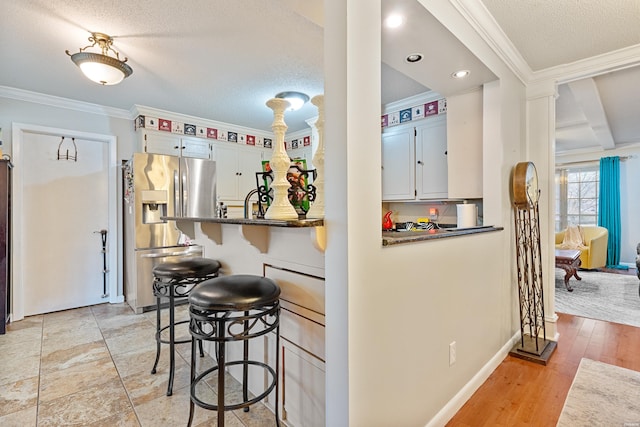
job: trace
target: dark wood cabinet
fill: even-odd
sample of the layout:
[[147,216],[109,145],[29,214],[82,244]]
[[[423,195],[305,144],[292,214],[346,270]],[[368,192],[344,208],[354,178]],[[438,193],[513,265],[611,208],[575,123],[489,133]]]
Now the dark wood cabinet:
[[10,269],[11,261],[11,179],[11,171],[12,165],[10,161],[6,159],[1,159],[0,162],[0,334],[5,334],[7,321],[10,310],[10,292],[11,288],[10,281],[11,273]]

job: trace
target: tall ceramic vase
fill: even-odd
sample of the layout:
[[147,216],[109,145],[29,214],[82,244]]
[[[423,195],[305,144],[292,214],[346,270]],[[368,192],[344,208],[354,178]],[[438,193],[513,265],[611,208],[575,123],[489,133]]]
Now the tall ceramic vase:
[[289,102],[283,99],[276,98],[272,98],[265,104],[274,112],[274,120],[272,124],[272,128],[275,138],[273,153],[269,163],[274,176],[273,182],[271,184],[274,191],[274,197],[265,214],[265,219],[286,220],[298,220],[298,215],[295,209],[288,200],[288,191],[290,184],[286,177],[291,162],[289,157],[286,152],[284,141],[284,137],[287,127],[284,121],[284,110],[290,106]]
[[316,95],[310,100],[318,108],[318,117],[314,125],[316,127],[318,135],[318,145],[315,153],[313,157],[313,164],[316,169],[317,174],[313,184],[316,188],[316,195],[313,203],[306,216],[308,218],[323,219],[325,214],[324,183],[324,160],[325,156],[324,137],[324,95]]

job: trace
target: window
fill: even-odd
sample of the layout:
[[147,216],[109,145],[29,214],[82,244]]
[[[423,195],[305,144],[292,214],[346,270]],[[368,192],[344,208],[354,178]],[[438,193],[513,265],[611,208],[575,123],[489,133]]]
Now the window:
[[555,224],[556,231],[564,230],[568,225],[597,225],[598,215],[599,180],[599,170],[598,166],[588,166],[588,167],[556,169],[556,191]]

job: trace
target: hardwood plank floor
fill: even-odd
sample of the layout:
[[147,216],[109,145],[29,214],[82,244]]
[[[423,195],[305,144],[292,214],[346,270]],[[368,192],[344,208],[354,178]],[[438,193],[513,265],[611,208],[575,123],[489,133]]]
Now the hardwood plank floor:
[[564,314],[558,312],[558,330],[560,334],[558,345],[547,366],[537,364],[508,356],[469,400],[447,424],[448,427],[511,426],[534,426],[538,427],[555,426],[562,410],[567,395],[582,357],[634,370],[640,372],[640,328]]

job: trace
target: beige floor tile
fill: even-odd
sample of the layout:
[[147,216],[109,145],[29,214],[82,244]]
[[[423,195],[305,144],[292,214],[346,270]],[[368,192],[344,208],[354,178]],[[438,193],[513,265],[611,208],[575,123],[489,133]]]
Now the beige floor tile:
[[81,364],[77,364],[66,369],[50,371],[41,375],[40,386],[40,394],[39,398],[41,403],[46,402],[71,394],[82,391],[86,389],[98,387],[105,383],[119,379],[118,374],[110,357],[106,357],[101,359]]
[[8,345],[15,343],[28,341],[29,342],[41,341],[42,336],[43,316],[31,316],[25,318],[22,320],[8,324],[4,335],[0,335],[0,346]]
[[44,355],[63,349],[78,345],[94,342],[103,339],[102,335],[95,321],[83,321],[73,321],[68,324],[62,329],[58,331],[52,331],[45,326],[43,336],[42,351]]
[[99,326],[104,337],[106,339],[129,333],[132,328],[143,327],[148,327],[152,324],[144,316],[136,315],[132,312],[129,314],[117,315],[110,319],[99,322]]
[[38,427],[74,425],[87,425],[91,423],[117,414],[124,413],[131,410],[131,405],[120,380],[116,379],[97,386],[47,402],[40,403],[38,415]]
[[[158,371],[155,375],[149,374],[155,358],[155,312],[136,315],[127,304],[102,304],[100,305],[30,317],[8,325],[8,334],[0,336],[0,347],[6,357],[0,372],[0,427],[31,427],[76,425],[100,427],[137,427],[142,426],[157,427],[186,426],[189,411],[190,343],[176,345],[176,371],[173,396],[166,396],[169,361],[168,345],[163,343]],[[226,412],[225,419],[227,427],[265,427],[274,425],[273,413],[259,402],[246,414],[242,410]],[[217,412],[196,407],[193,427],[215,426]],[[198,396],[210,403],[216,403],[215,376],[198,384]],[[226,401],[236,403],[241,399],[241,386],[231,375],[226,375]],[[198,373],[214,366],[217,362],[207,354],[204,358],[196,357]],[[176,306],[176,319],[183,320],[188,319],[188,305]],[[179,334],[190,340],[187,325],[181,325]],[[161,311],[164,326],[168,320],[167,309]],[[40,399],[38,408],[38,390]]]
[[38,376],[33,377],[6,384],[0,386],[0,425],[4,425],[1,421],[3,416],[37,406],[38,392]]
[[38,355],[18,358],[4,359],[0,371],[0,385],[3,385],[38,376],[40,367],[40,356]]
[[66,369],[78,364],[88,363],[89,362],[102,359],[109,356],[108,350],[103,340],[96,341],[72,346],[52,351],[42,357],[41,368],[42,372],[48,372],[56,370]]
[[[150,374],[152,368],[155,360],[156,352],[155,348],[146,347],[123,353],[114,354],[112,357],[119,374],[123,378],[143,372]],[[159,362],[159,366],[168,366],[169,362],[169,353],[167,349],[163,349]]]
[[109,350],[112,355],[123,353],[139,349],[148,348],[156,349],[155,332],[155,328],[151,325],[138,324],[131,328],[131,330],[124,334],[105,339],[105,341]]
[[[187,424],[189,412],[189,387],[185,387],[174,392],[173,396],[162,396],[146,403],[135,407],[136,412],[143,427],[154,427],[158,426],[169,427],[178,426],[183,427]],[[195,409],[193,426],[214,426],[217,418],[215,412],[196,407]],[[226,427],[243,427],[239,420],[230,412],[225,419]],[[209,399],[215,399],[215,395],[211,389],[204,385],[199,388],[199,392],[206,395]]]
[[37,411],[37,407],[35,404],[34,406],[15,412],[9,414],[5,416],[0,416],[0,425],[4,427],[36,427]]
[[[156,374],[151,374],[148,370],[137,373],[123,378],[123,382],[134,407],[145,403],[162,396],[166,396],[169,379],[169,363],[159,365]],[[181,358],[177,358],[174,374],[173,392],[189,386],[190,382],[190,368]]]
[[130,410],[120,414],[116,414],[112,416],[86,424],[87,427],[140,427],[140,424],[134,411]]
[[94,317],[90,307],[82,307],[80,308],[72,309],[49,313],[44,315],[44,320],[45,326],[51,325],[57,323],[64,323],[68,322],[72,320],[85,319],[93,319]]
[[0,343],[0,347],[2,350],[2,358],[19,358],[33,356],[40,356],[41,350],[41,340],[29,340],[27,341],[22,341],[7,343]]
[[126,303],[122,303],[114,304],[105,303],[97,305],[91,307],[91,311],[99,322],[103,319],[109,319],[112,315],[130,314],[134,314],[134,313],[130,306]]

